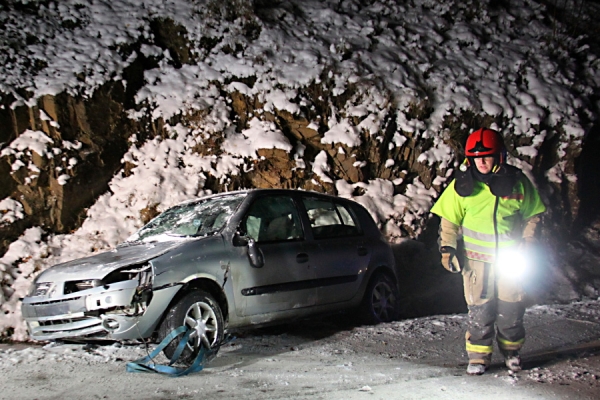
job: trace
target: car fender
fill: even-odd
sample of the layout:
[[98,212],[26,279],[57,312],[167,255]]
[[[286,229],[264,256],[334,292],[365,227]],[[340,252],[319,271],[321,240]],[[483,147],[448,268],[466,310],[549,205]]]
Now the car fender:
[[364,289],[375,272],[382,268],[390,275],[393,277],[398,286],[398,277],[395,270],[395,258],[391,247],[384,238],[382,238],[374,243],[373,244],[372,258],[370,262],[365,281],[360,289]]
[[217,235],[190,241],[152,260],[154,272],[154,282],[156,286],[161,286],[176,283],[186,283],[198,276],[202,276],[215,281],[222,283],[223,277],[223,273],[221,267],[222,262],[227,264],[229,257],[224,247],[223,239],[221,235]]
[[[163,315],[160,319],[161,321],[172,306],[183,296],[193,290],[198,288],[202,288],[210,292],[219,303],[222,309],[223,317],[228,321],[229,311],[234,306],[232,302],[233,296],[231,281],[228,275],[230,270],[227,267],[218,269],[223,272],[217,275],[210,273],[205,273],[201,272],[188,275],[183,277],[175,283],[171,283],[161,287],[170,287],[177,286],[177,290],[169,300],[169,304],[164,307]],[[211,269],[216,270],[216,268]]]
[[394,257],[391,248],[385,243],[381,243],[389,248],[389,252],[374,251],[375,254],[386,254],[386,256],[377,256],[372,259],[359,288],[355,297],[351,302],[356,305],[361,303],[367,287],[374,275],[379,272],[385,272],[393,278],[398,288],[399,288],[399,281],[395,271]]
[[225,249],[222,235],[214,235],[185,243],[173,250],[151,261],[155,275],[154,276],[153,288],[159,288],[173,286],[178,286],[177,292],[164,307],[165,314],[173,304],[191,287],[202,285],[201,282],[207,282],[203,284],[209,287],[223,308],[224,315],[229,308],[228,297],[225,293],[225,289],[228,285],[230,272],[229,263],[230,256]]

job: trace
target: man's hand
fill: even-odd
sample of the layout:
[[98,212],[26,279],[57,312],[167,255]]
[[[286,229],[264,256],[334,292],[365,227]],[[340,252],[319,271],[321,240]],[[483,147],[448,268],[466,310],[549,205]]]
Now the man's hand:
[[461,271],[461,267],[458,259],[456,256],[456,251],[453,247],[447,246],[443,246],[439,249],[442,256],[441,262],[443,267],[447,270],[453,273],[457,273]]

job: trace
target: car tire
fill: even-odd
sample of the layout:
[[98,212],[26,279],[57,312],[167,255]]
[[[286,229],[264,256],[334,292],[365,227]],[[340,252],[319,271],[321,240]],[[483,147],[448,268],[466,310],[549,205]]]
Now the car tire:
[[366,289],[360,309],[360,315],[363,323],[371,325],[383,322],[390,322],[395,320],[398,316],[399,302],[399,290],[393,279],[388,273],[382,272],[377,272],[371,279]]
[[[175,329],[183,325],[185,325],[194,330],[190,335],[188,343],[182,353],[177,362],[187,365],[191,365],[194,361],[202,343],[206,347],[213,348],[218,347],[223,338],[224,332],[224,323],[221,308],[216,300],[209,293],[202,290],[196,290],[185,295],[169,310],[158,330],[158,337],[161,341]],[[171,359],[180,341],[182,334],[171,342],[163,351],[166,356]]]

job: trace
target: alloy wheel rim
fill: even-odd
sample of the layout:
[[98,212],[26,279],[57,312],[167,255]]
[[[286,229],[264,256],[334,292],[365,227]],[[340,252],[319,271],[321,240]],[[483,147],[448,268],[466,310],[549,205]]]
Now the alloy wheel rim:
[[218,323],[216,315],[214,311],[210,305],[204,302],[196,302],[187,310],[184,322],[185,325],[193,331],[190,334],[187,346],[191,351],[199,349],[202,343],[208,350],[217,342],[218,336]]
[[372,309],[375,315],[381,320],[390,320],[393,315],[394,309],[394,304],[396,300],[393,292],[389,284],[385,282],[380,282],[373,288],[372,299]]

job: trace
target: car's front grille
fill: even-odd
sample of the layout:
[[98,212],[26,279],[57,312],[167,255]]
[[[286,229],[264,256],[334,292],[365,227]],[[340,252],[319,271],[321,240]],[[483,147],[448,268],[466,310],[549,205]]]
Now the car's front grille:
[[25,303],[22,308],[23,316],[27,318],[52,319],[52,317],[56,317],[59,319],[64,316],[68,316],[70,314],[82,313],[86,311],[85,298],[80,297],[66,299],[54,300],[35,303]]
[[60,319],[51,320],[39,321],[39,325],[43,327],[47,326],[51,326],[64,325],[76,323],[80,321],[84,321],[90,319],[87,317],[82,317],[78,318]]
[[33,303],[31,303],[35,306],[42,306],[59,303],[69,302],[81,299],[83,297],[71,297],[73,298],[61,299],[48,301]]
[[91,335],[105,335],[105,330],[102,326],[102,321],[96,317],[81,317],[65,318],[50,320],[41,320],[36,323],[29,323],[30,335],[37,340],[48,340],[60,338],[73,338]]

